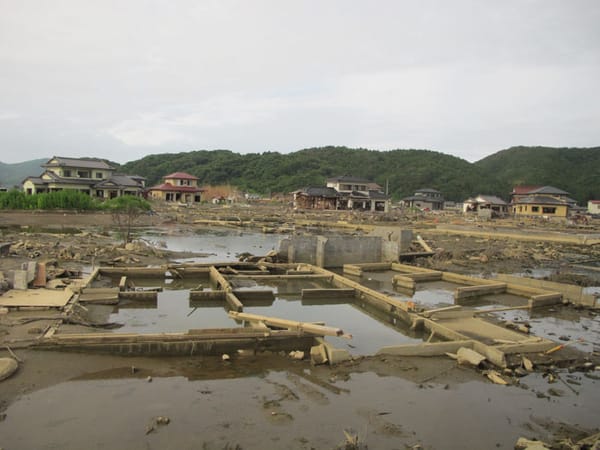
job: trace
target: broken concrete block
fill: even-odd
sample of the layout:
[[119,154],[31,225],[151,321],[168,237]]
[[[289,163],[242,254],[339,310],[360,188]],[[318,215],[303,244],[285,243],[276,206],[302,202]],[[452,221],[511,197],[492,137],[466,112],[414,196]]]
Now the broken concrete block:
[[27,271],[25,270],[14,270],[13,273],[13,289],[21,290],[25,290],[28,288],[27,275]]
[[324,364],[328,361],[327,352],[324,345],[322,344],[311,347],[310,351],[311,363],[314,365]]
[[36,274],[37,262],[33,261],[28,261],[30,262],[24,263],[22,265],[22,269],[26,271],[27,275],[27,283],[28,283],[32,282],[35,278]]
[[327,345],[327,354],[330,365],[334,365],[351,359],[351,355],[347,350],[343,349],[335,348]]
[[291,351],[289,354],[289,355],[292,359],[301,360],[304,358],[304,352],[302,351]]
[[521,436],[516,443],[514,448],[517,450],[549,450],[550,446],[542,441],[532,440],[527,439]]

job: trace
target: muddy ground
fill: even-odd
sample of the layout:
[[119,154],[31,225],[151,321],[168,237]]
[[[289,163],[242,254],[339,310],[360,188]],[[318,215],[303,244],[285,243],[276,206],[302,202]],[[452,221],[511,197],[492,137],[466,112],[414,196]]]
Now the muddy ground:
[[[461,367],[448,358],[361,357],[338,366],[311,366],[308,361],[296,361],[278,354],[235,356],[229,361],[208,357],[180,358],[149,358],[46,352],[15,348],[14,352],[23,362],[16,375],[0,383],[0,448],[327,448],[512,448],[519,436],[545,440],[559,449],[565,439],[575,442],[600,431],[599,371],[547,365],[505,387],[492,384],[477,370]],[[600,261],[600,246],[478,238],[428,232],[441,222],[460,226],[461,216],[416,216],[337,213],[310,214],[272,206],[261,208],[158,208],[154,214],[141,217],[136,226],[177,229],[181,234],[206,226],[253,227],[268,232],[316,232],[328,227],[341,233],[370,233],[374,226],[414,228],[434,250],[435,256],[415,260],[416,265],[468,274],[547,272],[547,278],[587,286],[599,286],[599,272],[582,271],[573,267]],[[158,243],[140,241],[124,246],[109,214],[4,213],[0,215],[1,241],[11,243],[10,254],[0,258],[1,270],[15,269],[28,260],[47,261],[56,274],[102,265],[139,265],[158,264],[186,257],[203,256],[201,251],[172,253]],[[598,223],[584,229],[545,223],[525,224],[508,220],[476,224],[477,229],[533,229],[592,234],[600,233]],[[591,357],[599,348],[600,337],[587,349]],[[0,335],[6,330],[8,314],[0,317]],[[595,311],[578,311],[595,320]],[[20,336],[27,337],[28,327],[23,326]],[[3,347],[0,357],[10,356]],[[463,222],[464,227],[473,227],[473,222]],[[168,424],[155,417],[168,417]]]

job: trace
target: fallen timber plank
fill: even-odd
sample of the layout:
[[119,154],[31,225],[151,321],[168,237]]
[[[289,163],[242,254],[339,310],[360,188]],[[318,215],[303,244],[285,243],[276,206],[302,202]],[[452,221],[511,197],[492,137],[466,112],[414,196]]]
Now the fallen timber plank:
[[243,311],[243,305],[234,293],[230,291],[228,291],[225,295],[225,299],[227,302],[230,308],[234,311],[239,312]]
[[120,279],[119,284],[119,291],[125,291],[127,286],[127,278],[126,276],[122,276]]
[[267,325],[295,330],[320,336],[333,336],[350,338],[352,336],[345,335],[342,329],[324,326],[311,323],[290,320],[273,317],[259,315],[246,313],[240,313],[231,311],[227,314],[234,319],[256,322],[261,322]]
[[452,353],[456,353],[461,347],[472,348],[474,341],[470,340],[458,340],[454,341],[449,341],[430,343],[407,344],[388,346],[383,347],[375,354],[380,355],[384,354],[402,356],[442,356],[449,352]]
[[230,284],[224,276],[220,273],[216,267],[212,266],[210,268],[210,278],[213,283],[218,287],[227,292],[231,291],[232,289]]
[[420,235],[417,235],[416,239],[417,241],[423,248],[426,252],[432,253],[433,251],[431,248]]
[[485,285],[475,286],[460,287],[455,290],[454,295],[455,300],[491,294],[498,294],[506,292],[507,284],[505,283],[497,283],[495,284],[489,284]]
[[427,310],[422,313],[423,316],[429,318],[433,315],[437,313],[445,312],[449,311],[453,311],[462,309],[462,305],[451,305],[453,306],[444,307],[433,309]]
[[304,301],[304,299],[335,298],[346,298],[355,296],[355,289],[342,289],[339,288],[335,289],[301,289],[301,297]]

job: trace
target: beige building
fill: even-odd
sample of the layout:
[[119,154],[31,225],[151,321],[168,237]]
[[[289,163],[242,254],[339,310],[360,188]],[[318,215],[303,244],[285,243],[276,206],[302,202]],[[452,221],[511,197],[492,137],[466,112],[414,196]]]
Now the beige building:
[[44,171],[39,177],[27,177],[22,184],[23,190],[28,194],[46,193],[64,190],[76,190],[98,198],[112,198],[122,195],[142,195],[144,188],[144,177],[121,175],[116,173],[116,168],[105,161],[93,158],[68,158],[55,156],[43,165]]
[[195,203],[199,203],[201,200],[202,189],[198,187],[198,178],[185,172],[176,172],[163,177],[163,183],[152,187],[148,189],[148,197],[156,200],[160,200],[168,202]]

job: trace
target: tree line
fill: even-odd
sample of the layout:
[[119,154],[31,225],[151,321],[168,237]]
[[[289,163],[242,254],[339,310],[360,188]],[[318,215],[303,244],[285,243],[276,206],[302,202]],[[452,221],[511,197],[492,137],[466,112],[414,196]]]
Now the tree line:
[[514,185],[551,185],[569,192],[580,203],[600,198],[600,147],[583,149],[538,147],[516,147],[502,151],[473,163],[454,156],[432,151],[415,149],[383,151],[330,146],[318,148],[310,148],[287,154],[272,152],[241,154],[226,150],[201,150],[177,153],[150,155],[120,166],[122,172],[146,177],[148,186],[160,183],[163,176],[173,172],[184,171],[198,177],[201,185],[216,185],[229,184],[245,191],[267,195],[274,193],[288,193],[307,186],[323,186],[327,178],[344,175],[361,177],[378,182],[396,200],[413,194],[416,189],[433,188],[441,191],[447,200],[461,201],[478,194],[496,195],[507,200]]

